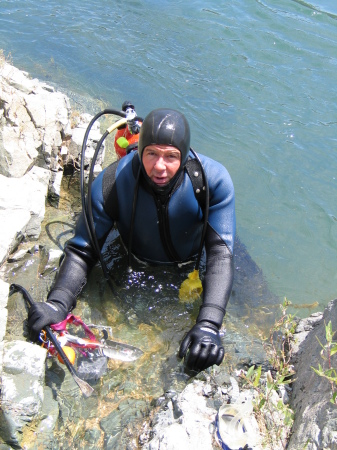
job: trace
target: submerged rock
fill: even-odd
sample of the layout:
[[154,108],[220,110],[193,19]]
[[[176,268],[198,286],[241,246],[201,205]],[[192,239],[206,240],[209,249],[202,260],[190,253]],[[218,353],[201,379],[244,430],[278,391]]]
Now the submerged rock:
[[52,391],[49,387],[45,386],[44,389],[44,398],[40,415],[41,419],[37,427],[36,431],[37,441],[36,443],[38,448],[43,446],[43,448],[48,448],[48,444],[53,441],[53,433],[56,426],[59,415],[59,409],[58,402],[54,399]]
[[24,426],[38,417],[41,411],[44,395],[45,359],[47,352],[44,348],[22,341],[13,341],[9,342],[5,342],[3,350],[3,362],[1,394],[1,405],[2,405],[0,425],[0,435],[5,442],[11,445],[18,446],[22,438],[22,434]]
[[[149,407],[147,402],[143,400],[131,399],[131,398],[120,402],[120,403],[116,409],[100,421],[100,428],[105,432],[104,444],[104,448],[111,449],[129,448],[127,443],[131,441],[130,434],[133,435],[132,430],[149,412]],[[134,449],[138,447],[130,447]]]

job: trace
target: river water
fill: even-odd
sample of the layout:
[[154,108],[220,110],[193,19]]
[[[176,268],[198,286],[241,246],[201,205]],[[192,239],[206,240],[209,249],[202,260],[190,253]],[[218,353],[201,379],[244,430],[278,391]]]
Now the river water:
[[6,54],[10,52],[13,63],[33,76],[54,84],[66,91],[101,101],[101,105],[119,109],[124,100],[129,99],[135,103],[138,114],[144,117],[152,108],[165,106],[179,109],[187,115],[192,129],[192,145],[196,150],[211,156],[225,164],[235,183],[238,233],[253,258],[262,270],[274,294],[300,305],[318,301],[320,309],[336,296],[337,270],[337,153],[336,149],[337,129],[337,7],[335,1],[265,0],[243,1],[194,0],[187,3],[180,0],[85,1],[79,0],[0,0],[0,45]]

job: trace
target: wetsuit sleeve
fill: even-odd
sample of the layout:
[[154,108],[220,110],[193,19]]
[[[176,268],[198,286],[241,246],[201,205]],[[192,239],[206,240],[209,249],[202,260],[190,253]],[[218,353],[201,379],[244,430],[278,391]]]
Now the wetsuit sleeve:
[[95,260],[88,251],[88,249],[82,250],[73,245],[69,244],[65,249],[58,273],[53,287],[48,296],[48,301],[55,301],[63,304],[66,310],[71,311],[76,305],[76,300],[82,289],[85,285],[87,280],[87,276],[95,262]]
[[230,176],[225,168],[220,164],[207,158],[204,162],[209,183],[210,201],[208,225],[205,239],[206,261],[206,271],[203,286],[203,301],[197,321],[208,321],[214,324],[220,329],[232,288],[234,272],[233,265],[233,253],[235,234],[236,221],[235,216],[235,200],[233,183]]
[[[77,222],[74,237],[69,240],[65,248],[62,258],[59,271],[54,283],[53,287],[48,296],[48,301],[56,301],[61,302],[70,310],[75,307],[77,297],[87,282],[87,278],[92,268],[98,260],[98,256],[91,243],[87,230],[84,217],[82,212]],[[113,207],[113,203],[117,201],[116,197],[112,192],[115,188],[115,170],[112,171],[108,168],[99,175],[92,184],[92,203],[93,217],[96,233],[100,247],[102,247],[106,238],[114,224],[115,218],[111,216],[117,213],[117,206]],[[106,209],[105,204],[109,200],[109,214]],[[107,187],[110,181],[110,191]]]
[[205,242],[205,246],[207,258],[206,263],[206,271],[203,286],[203,300],[197,320],[197,322],[206,321],[213,323],[219,328],[221,327],[226,308],[230,295],[232,287],[234,270],[233,269],[233,257],[227,245],[213,229],[212,227],[208,226]]

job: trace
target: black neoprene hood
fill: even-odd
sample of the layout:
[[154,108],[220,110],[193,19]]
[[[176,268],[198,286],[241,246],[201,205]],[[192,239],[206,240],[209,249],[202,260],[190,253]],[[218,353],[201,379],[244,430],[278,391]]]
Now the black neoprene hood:
[[174,146],[180,150],[181,154],[181,167],[185,164],[187,160],[190,148],[190,127],[184,115],[176,110],[161,108],[152,111],[146,116],[142,124],[140,131],[138,146],[139,157],[141,161],[145,147],[153,144]]

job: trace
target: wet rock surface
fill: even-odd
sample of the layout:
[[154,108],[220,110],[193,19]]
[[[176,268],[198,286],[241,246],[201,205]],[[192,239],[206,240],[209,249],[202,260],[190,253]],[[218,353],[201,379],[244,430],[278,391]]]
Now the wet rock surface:
[[213,448],[214,440],[215,421],[217,410],[207,404],[207,398],[205,391],[211,394],[212,387],[201,381],[197,380],[187,386],[180,395],[174,392],[168,392],[165,397],[165,406],[156,416],[153,422],[153,426],[150,441],[143,446],[144,449],[152,450],[173,448],[196,449],[201,449],[208,450]]
[[[296,373],[296,379],[293,385],[293,393],[291,397],[291,404],[296,412],[295,420],[288,448],[294,450],[305,448],[309,450],[324,449],[337,449],[337,433],[336,429],[337,419],[337,407],[329,401],[332,399],[332,391],[330,382],[325,378],[318,376],[311,367],[317,368],[320,363],[325,371],[329,368],[329,362],[323,360],[321,355],[322,345],[326,345],[326,325],[332,321],[332,331],[336,331],[337,317],[337,300],[332,300],[322,313],[316,313],[309,317],[300,321],[297,327],[293,347],[293,362]],[[333,354],[330,359],[330,366],[335,369],[337,365],[337,355]]]

